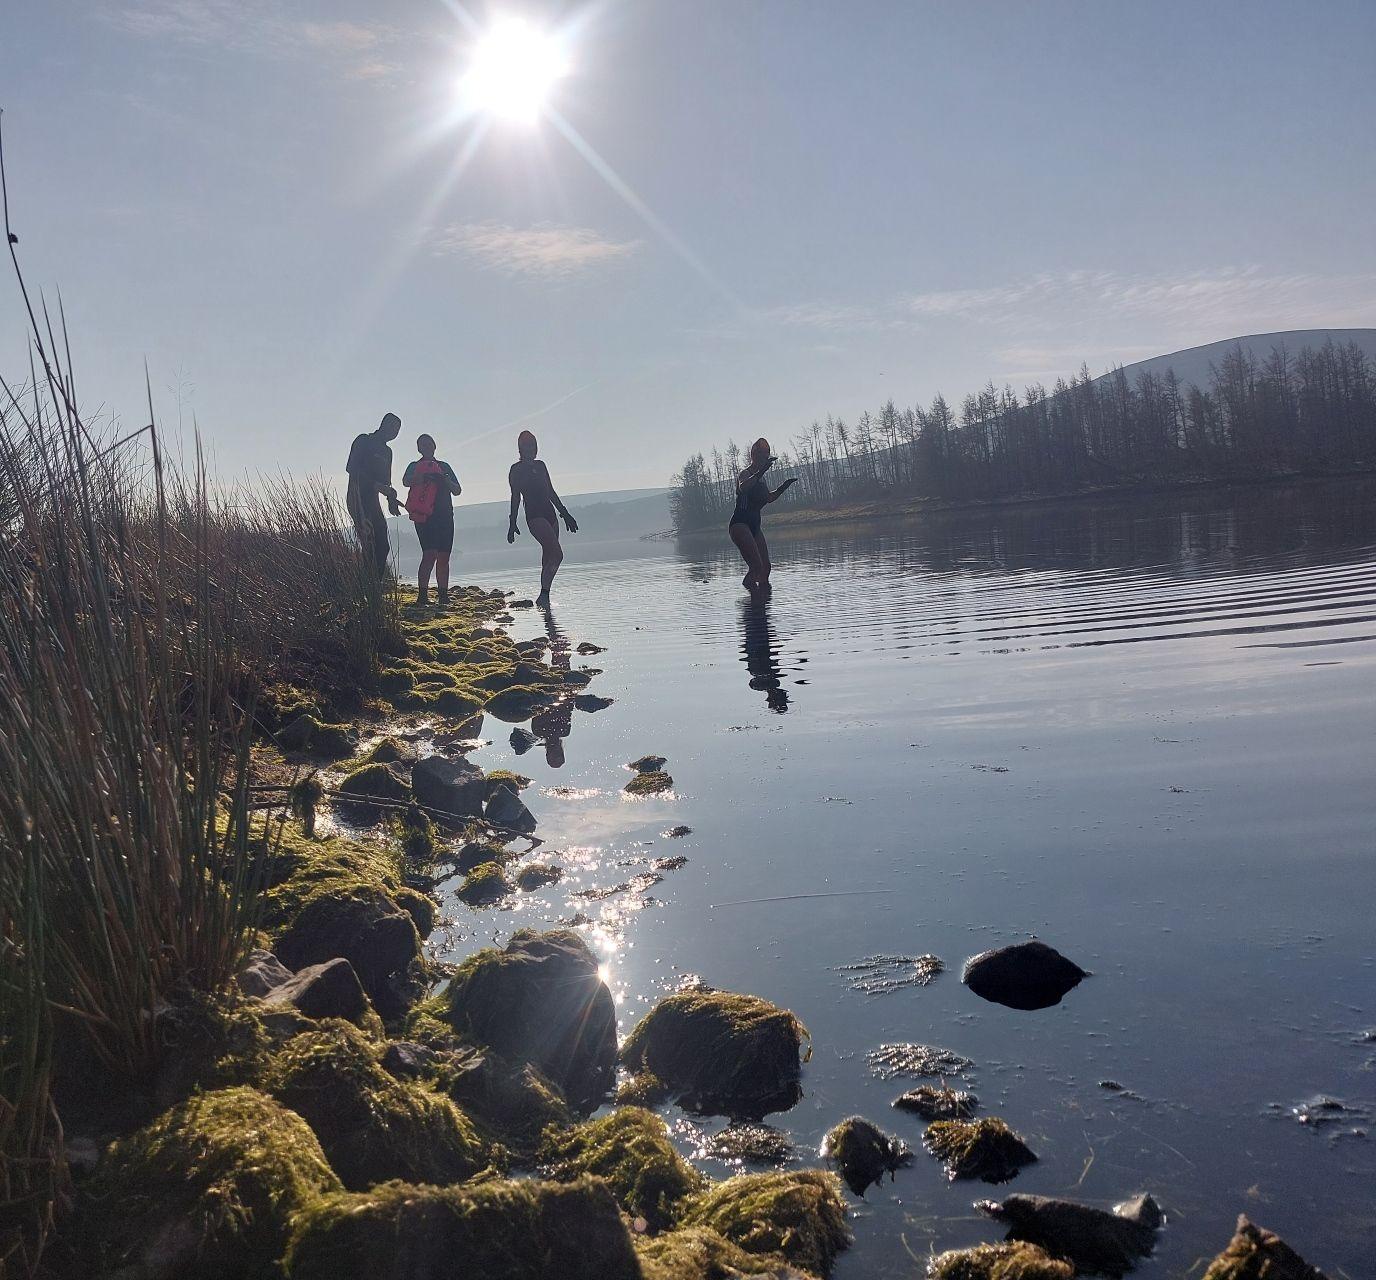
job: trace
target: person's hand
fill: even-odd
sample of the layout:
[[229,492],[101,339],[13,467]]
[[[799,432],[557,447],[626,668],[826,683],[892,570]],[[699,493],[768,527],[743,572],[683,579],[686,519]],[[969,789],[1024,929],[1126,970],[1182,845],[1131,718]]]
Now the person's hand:
[[514,544],[515,539],[519,532],[519,531],[515,525],[511,525],[508,530],[507,535],[507,539],[508,544]]
[[788,488],[797,482],[798,477],[789,477],[784,480],[776,491],[776,496],[780,495],[785,492]]
[[569,533],[578,533],[578,525],[576,519],[569,513],[565,512],[563,516],[564,523]]
[[400,516],[402,509],[395,488],[390,488],[383,491],[388,503],[391,516]]

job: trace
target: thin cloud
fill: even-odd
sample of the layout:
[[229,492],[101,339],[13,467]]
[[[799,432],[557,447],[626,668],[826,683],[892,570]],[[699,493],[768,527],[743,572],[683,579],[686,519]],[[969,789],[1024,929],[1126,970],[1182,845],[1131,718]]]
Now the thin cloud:
[[613,241],[591,229],[545,224],[522,228],[494,222],[471,224],[454,224],[434,235],[431,248],[438,254],[464,257],[486,269],[496,270],[520,278],[558,281],[581,275],[593,269],[625,260],[641,248],[641,240]]

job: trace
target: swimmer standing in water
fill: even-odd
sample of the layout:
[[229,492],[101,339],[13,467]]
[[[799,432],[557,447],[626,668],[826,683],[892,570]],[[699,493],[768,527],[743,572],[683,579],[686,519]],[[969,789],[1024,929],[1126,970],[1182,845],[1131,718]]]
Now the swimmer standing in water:
[[520,505],[524,500],[527,527],[542,549],[540,592],[536,600],[537,607],[548,608],[550,604],[550,588],[563,558],[556,518],[556,510],[570,533],[578,532],[577,522],[567,510],[554,489],[546,464],[537,458],[538,442],[532,432],[523,429],[518,436],[518,460],[509,470],[511,496],[508,543],[513,543],[519,532],[517,521]]
[[738,475],[736,504],[729,523],[728,532],[747,565],[747,572],[742,581],[747,590],[768,590],[772,567],[767,544],[762,532],[761,517],[763,507],[775,501],[796,481],[795,477],[786,478],[777,489],[771,491],[762,477],[775,461],[768,440],[760,437],[751,447],[749,465]]

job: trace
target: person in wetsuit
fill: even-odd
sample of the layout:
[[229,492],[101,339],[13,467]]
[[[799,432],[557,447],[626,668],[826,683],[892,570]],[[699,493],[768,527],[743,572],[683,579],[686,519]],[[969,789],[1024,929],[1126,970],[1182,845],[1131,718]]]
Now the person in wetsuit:
[[765,473],[774,462],[769,443],[765,438],[760,438],[751,446],[749,465],[738,475],[736,504],[729,523],[728,532],[747,565],[747,572],[742,581],[748,591],[768,589],[772,566],[766,541],[762,533],[761,516],[763,507],[776,500],[797,480],[789,477],[776,489],[771,491],[763,478]]
[[449,563],[454,537],[453,498],[462,494],[461,486],[451,465],[435,458],[436,443],[431,435],[423,434],[416,441],[420,458],[408,464],[403,476],[403,485],[408,488],[407,511],[415,525],[422,552],[418,573],[417,606],[427,606],[430,577],[433,569],[437,590],[437,603],[442,607],[448,604]]
[[546,464],[537,458],[538,443],[533,433],[524,429],[518,436],[518,460],[509,470],[511,496],[507,543],[513,543],[518,534],[517,519],[521,503],[525,504],[527,528],[543,549],[539,594],[535,603],[544,609],[549,607],[551,585],[563,558],[556,516],[556,511],[570,533],[578,532],[577,522],[566,509],[555,491]]
[[346,466],[348,477],[346,505],[363,548],[370,556],[379,575],[385,573],[390,555],[390,548],[386,520],[381,507],[381,497],[386,496],[392,516],[399,515],[401,508],[391,481],[393,459],[390,443],[399,433],[402,425],[399,416],[388,412],[375,432],[359,434],[353,441]]

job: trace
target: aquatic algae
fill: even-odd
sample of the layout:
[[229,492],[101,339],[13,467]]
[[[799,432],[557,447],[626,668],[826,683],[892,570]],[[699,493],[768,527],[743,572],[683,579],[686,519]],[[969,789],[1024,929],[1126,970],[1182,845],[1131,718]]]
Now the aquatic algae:
[[944,1086],[938,1087],[924,1085],[905,1092],[894,1099],[891,1105],[895,1108],[914,1112],[926,1120],[960,1120],[971,1119],[978,1107],[978,1098],[973,1093]]
[[401,1082],[380,1066],[381,1048],[348,1023],[334,1018],[286,1042],[273,1056],[263,1076],[262,1088],[306,1120],[345,1187],[358,1190],[395,1178],[441,1184],[466,1179],[487,1164],[487,1153],[470,1120],[451,1101],[420,1082]]
[[[779,1278],[787,1265],[778,1255],[749,1253],[717,1232],[703,1227],[689,1227],[653,1236],[639,1234],[635,1239],[635,1247],[640,1259],[645,1280],[723,1280],[727,1278],[757,1276]],[[794,1280],[808,1280],[807,1274],[790,1268],[787,1273]]]
[[1037,1157],[1019,1136],[999,1117],[984,1117],[976,1120],[939,1120],[929,1125],[924,1136],[924,1144],[932,1154],[943,1161],[950,1180],[977,1178],[992,1183],[1001,1183],[1011,1180],[1023,1166],[1036,1161]]
[[467,876],[456,892],[456,896],[471,906],[489,906],[513,892],[513,885],[499,865],[493,862],[484,862],[475,867]]
[[1212,1261],[1203,1276],[1203,1280],[1327,1280],[1322,1272],[1305,1261],[1274,1232],[1253,1224],[1245,1215],[1240,1215],[1235,1233],[1225,1250]]
[[1071,1264],[1051,1256],[1037,1246],[1024,1242],[986,1244],[966,1249],[948,1251],[934,1257],[928,1264],[928,1280],[1072,1280],[1075,1270]]
[[364,1192],[327,1196],[299,1215],[284,1265],[289,1280],[337,1280],[345,1276],[366,1276],[371,1280],[413,1280],[418,1276],[498,1277],[511,1280],[641,1280],[641,1273],[629,1233],[606,1183],[588,1177],[571,1183],[494,1180],[463,1186],[440,1187],[391,1182]]
[[905,1142],[884,1132],[863,1117],[851,1116],[833,1127],[824,1138],[821,1153],[824,1158],[835,1162],[851,1191],[861,1197],[870,1186],[880,1183],[886,1173],[891,1177],[895,1171],[911,1162],[912,1153]]
[[627,1038],[621,1050],[621,1061],[634,1073],[650,1072],[680,1096],[684,1106],[699,1112],[751,1119],[792,1106],[800,1098],[801,1046],[808,1031],[793,1013],[755,996],[707,990],[686,990],[664,998],[649,1011]]
[[605,1179],[622,1209],[632,1217],[643,1219],[651,1232],[668,1229],[677,1219],[687,1198],[704,1187],[704,1178],[675,1150],[664,1121],[652,1111],[637,1107],[623,1107],[602,1118],[567,1129],[552,1128],[546,1135],[538,1156],[545,1174],[558,1181],[567,1181],[586,1173]]
[[623,786],[623,791],[629,794],[638,796],[658,794],[671,789],[674,784],[672,776],[662,770],[652,770],[637,773]]
[[552,864],[531,863],[520,868],[515,877],[516,884],[522,891],[532,891],[557,882],[562,878],[562,869]]
[[846,1208],[837,1176],[819,1169],[739,1174],[707,1189],[689,1203],[681,1219],[684,1226],[708,1227],[748,1252],[759,1255],[775,1255],[792,1266],[826,1277],[837,1255],[849,1245],[851,1237],[846,1222]]
[[651,1107],[658,1105],[673,1096],[674,1091],[662,1080],[652,1072],[642,1070],[618,1085],[615,1097],[618,1104]]
[[771,1126],[756,1122],[733,1122],[724,1129],[708,1138],[701,1147],[699,1155],[729,1162],[781,1166],[796,1158],[796,1150],[788,1134]]
[[486,774],[489,798],[502,786],[506,786],[518,792],[530,786],[532,781],[528,776],[504,769],[497,769]]
[[149,1125],[113,1145],[85,1187],[85,1230],[94,1274],[193,1275],[210,1280],[264,1280],[275,1275],[295,1215],[342,1187],[306,1121],[253,1088],[239,1087],[199,1094],[165,1113]]

